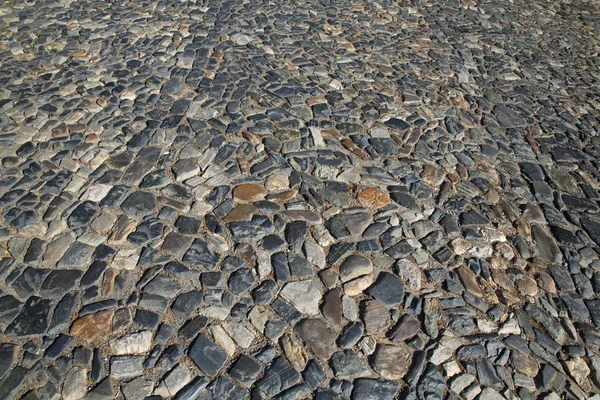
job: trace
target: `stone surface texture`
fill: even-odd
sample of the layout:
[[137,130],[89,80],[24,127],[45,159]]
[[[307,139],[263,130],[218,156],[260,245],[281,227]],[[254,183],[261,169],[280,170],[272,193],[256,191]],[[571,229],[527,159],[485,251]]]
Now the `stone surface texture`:
[[300,1],[132,0],[6,0],[0,6],[0,400],[245,400],[539,399],[600,400],[600,5],[597,0]]

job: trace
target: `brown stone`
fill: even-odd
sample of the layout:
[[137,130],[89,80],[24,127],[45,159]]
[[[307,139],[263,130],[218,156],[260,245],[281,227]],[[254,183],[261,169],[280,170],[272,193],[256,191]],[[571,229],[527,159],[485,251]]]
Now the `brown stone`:
[[111,330],[111,325],[114,313],[113,311],[105,310],[106,311],[101,311],[94,314],[89,314],[77,319],[73,324],[70,331],[72,335],[76,336],[89,343],[100,337],[106,336]]
[[96,134],[92,133],[87,135],[85,140],[88,142],[98,142],[100,141],[100,137]]
[[106,296],[111,296],[114,290],[115,281],[117,276],[118,276],[118,270],[114,268],[110,268],[105,272],[102,287],[102,292],[103,296],[108,297]]
[[281,340],[281,345],[285,354],[286,358],[291,362],[292,367],[298,371],[303,371],[305,368],[308,360],[305,352],[302,345],[297,338],[293,335],[289,334],[285,334]]
[[261,185],[252,183],[248,183],[246,184],[242,184],[236,187],[233,192],[234,199],[241,202],[253,202],[264,199],[266,191]]
[[389,193],[383,191],[376,188],[370,187],[359,187],[357,198],[360,204],[367,208],[373,209],[377,209],[388,205],[391,201]]
[[362,313],[362,317],[365,327],[366,332],[370,334],[377,334],[387,330],[390,322],[390,317],[388,309],[378,302],[373,300],[370,300],[363,303]]
[[335,343],[337,336],[327,325],[324,321],[317,319],[304,319],[298,323],[294,329],[295,334],[301,339],[303,340],[309,350],[317,357],[324,359],[329,359],[333,353],[338,349]]
[[238,221],[246,221],[251,219],[252,215],[258,212],[258,209],[254,205],[250,204],[239,204],[223,219],[227,222]]
[[286,202],[295,198],[297,194],[297,190],[289,190],[279,193],[275,194],[271,194],[267,196],[267,199],[271,201],[278,202]]
[[536,377],[539,371],[539,364],[534,357],[524,355],[518,351],[513,351],[511,354],[512,364],[515,370],[531,377]]
[[373,369],[384,378],[389,379],[401,379],[408,372],[412,359],[412,350],[407,346],[403,344],[397,345],[378,345],[373,360]]
[[138,224],[135,220],[130,218],[125,215],[121,215],[113,227],[109,240],[111,242],[119,242],[124,241],[129,234],[134,231]]
[[445,176],[442,170],[438,169],[432,164],[428,164],[424,166],[423,171],[420,176],[423,181],[429,185],[435,187],[439,186],[442,182]]
[[538,274],[539,284],[542,289],[547,292],[551,294],[556,294],[557,292],[556,285],[554,281],[550,275],[544,272],[540,271]]
[[491,270],[491,277],[493,282],[498,286],[506,291],[510,292],[511,294],[515,293],[514,281],[512,280],[504,270],[496,270]]
[[459,276],[463,284],[467,291],[473,295],[478,297],[482,297],[483,293],[481,289],[476,282],[476,278],[473,272],[468,269],[464,267],[459,267],[458,272]]
[[359,147],[350,139],[344,139],[340,142],[345,148],[351,151],[355,154],[360,158],[365,160],[370,159],[370,157],[367,152]]
[[535,280],[533,278],[529,277],[523,277],[517,282],[517,286],[520,293],[523,295],[535,296],[537,294],[538,290],[537,284]]

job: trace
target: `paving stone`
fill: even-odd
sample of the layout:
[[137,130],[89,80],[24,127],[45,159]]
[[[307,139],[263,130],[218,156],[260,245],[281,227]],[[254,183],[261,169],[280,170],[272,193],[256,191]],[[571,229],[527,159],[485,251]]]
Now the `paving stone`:
[[342,378],[353,377],[361,377],[368,374],[368,369],[356,353],[351,350],[343,350],[335,353],[331,356],[331,366],[336,377]]
[[283,3],[245,2],[100,2],[81,0],[74,2],[9,2],[1,9],[3,38],[0,54],[0,146],[0,254],[0,398],[47,399],[262,398],[291,399],[594,398],[599,382],[600,315],[596,310],[600,280],[599,160],[597,59],[588,49],[597,47],[599,5],[512,1],[501,4],[472,2],[376,3],[351,1]]
[[266,395],[272,397],[291,387],[300,381],[300,374],[293,369],[282,357],[278,357],[267,367],[263,376],[256,384]]
[[319,304],[322,295],[317,282],[312,280],[290,282],[284,286],[280,293],[281,297],[288,301],[300,312],[310,315],[315,315],[319,313]]
[[295,334],[304,341],[309,350],[313,352],[318,357],[327,360],[336,349],[335,342],[337,335],[328,327],[326,323],[319,319],[306,319],[299,322],[294,329]]
[[140,356],[120,356],[116,357],[111,357],[110,366],[110,374],[113,379],[119,380],[123,379],[124,380],[136,377],[142,375],[143,371],[143,363],[144,357]]
[[404,288],[401,280],[392,273],[381,272],[378,276],[375,282],[367,291],[367,293],[375,298],[380,303],[387,307],[391,307],[399,304],[402,302],[404,295]]
[[366,379],[357,379],[354,384],[352,392],[352,399],[384,400],[390,400],[394,398],[400,389],[400,385],[398,383],[391,381],[371,379]]
[[216,375],[227,359],[227,354],[202,334],[198,336],[198,337],[190,347],[188,352],[189,356],[204,373],[210,376]]
[[54,304],[49,300],[45,300],[36,296],[31,296],[25,303],[19,314],[16,318],[6,329],[5,334],[10,337],[20,338],[44,334],[47,330],[50,317]]

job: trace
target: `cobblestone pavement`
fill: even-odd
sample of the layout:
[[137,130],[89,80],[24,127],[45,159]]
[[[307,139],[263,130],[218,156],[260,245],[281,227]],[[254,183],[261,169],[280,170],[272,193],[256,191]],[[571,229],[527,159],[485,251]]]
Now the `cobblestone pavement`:
[[320,1],[40,1],[4,1],[0,15],[0,399],[48,400],[107,399],[341,399],[364,400],[413,399],[600,399],[600,4],[596,1],[483,0],[415,1],[360,0]]

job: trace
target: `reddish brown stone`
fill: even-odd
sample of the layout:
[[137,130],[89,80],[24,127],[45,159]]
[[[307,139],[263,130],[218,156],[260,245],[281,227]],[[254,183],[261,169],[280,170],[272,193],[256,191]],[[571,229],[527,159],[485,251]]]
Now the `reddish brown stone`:
[[359,187],[357,198],[361,205],[367,208],[373,209],[377,209],[388,205],[391,201],[389,193],[380,190],[375,188],[369,187]]
[[78,337],[87,342],[92,342],[98,338],[106,336],[111,330],[111,325],[114,313],[115,312],[107,310],[105,311],[101,311],[94,314],[89,314],[77,319],[73,324],[70,331],[71,334]]
[[252,202],[264,199],[266,194],[266,190],[260,185],[251,183],[243,184],[237,186],[234,190],[233,195],[235,200],[243,202]]

